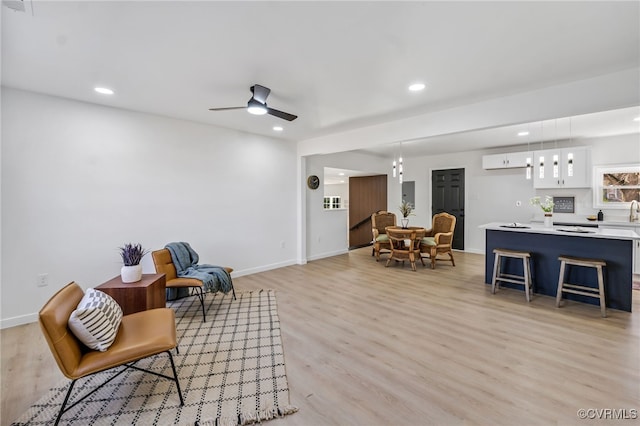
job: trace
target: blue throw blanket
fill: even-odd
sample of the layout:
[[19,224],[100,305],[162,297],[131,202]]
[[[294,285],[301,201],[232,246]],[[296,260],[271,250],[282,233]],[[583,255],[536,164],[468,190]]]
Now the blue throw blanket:
[[170,252],[178,277],[196,278],[202,281],[206,291],[214,292],[221,291],[227,294],[232,288],[232,282],[229,273],[223,268],[219,266],[209,265],[208,264],[198,265],[199,257],[197,253],[185,242],[172,242],[165,246]]

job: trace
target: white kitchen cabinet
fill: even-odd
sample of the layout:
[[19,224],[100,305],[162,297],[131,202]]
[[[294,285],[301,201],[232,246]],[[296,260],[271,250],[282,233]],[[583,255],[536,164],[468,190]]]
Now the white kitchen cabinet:
[[482,156],[482,163],[483,169],[492,169],[515,168],[523,168],[527,166],[527,159],[532,160],[533,156],[531,152],[514,152],[516,153],[495,154]]
[[590,169],[591,170],[590,148],[586,147],[572,147],[574,148],[551,149],[547,150],[535,151],[533,157],[533,166],[534,188],[588,188],[592,186]]

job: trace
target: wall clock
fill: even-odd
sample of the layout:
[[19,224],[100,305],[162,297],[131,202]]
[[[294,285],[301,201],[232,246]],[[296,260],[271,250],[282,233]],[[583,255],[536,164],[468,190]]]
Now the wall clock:
[[320,181],[318,177],[319,176],[314,175],[310,175],[307,180],[307,184],[309,188],[314,190],[318,188],[319,186]]

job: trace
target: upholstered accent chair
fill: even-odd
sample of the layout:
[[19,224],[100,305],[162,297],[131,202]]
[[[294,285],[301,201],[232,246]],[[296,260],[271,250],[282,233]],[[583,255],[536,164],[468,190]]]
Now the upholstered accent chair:
[[[205,313],[204,300],[205,295],[202,281],[196,278],[182,277],[177,277],[177,271],[172,259],[170,251],[166,248],[152,252],[152,256],[155,267],[157,273],[164,273],[166,280],[166,289],[173,288],[178,289],[183,288],[190,289],[192,293],[195,293],[199,299],[202,307],[203,318],[203,322],[206,322],[206,317]],[[227,267],[223,268],[230,274],[233,270],[233,268]],[[236,298],[235,291],[232,286],[234,300]]]
[[396,226],[396,214],[385,211],[379,211],[372,214],[371,218],[373,239],[373,245],[372,256],[375,255],[377,261],[379,261],[382,250],[386,253],[390,252],[391,248],[389,240],[385,228],[391,226]]
[[[454,267],[455,263],[452,251],[452,243],[456,221],[456,217],[443,211],[433,216],[431,229],[428,229],[425,236],[422,240],[420,246],[421,256],[425,255],[431,260],[431,268],[435,269],[436,260],[441,260],[450,261]],[[438,254],[448,254],[449,259],[437,258]]]
[[[84,296],[82,288],[73,281],[54,294],[39,312],[39,322],[46,341],[62,373],[72,381],[55,422],[56,426],[65,412],[108,383],[114,378],[131,368],[160,376],[176,382],[180,405],[184,405],[183,399],[172,355],[170,351],[177,347],[175,317],[174,311],[169,308],[152,309],[123,316],[112,344],[104,351],[89,349],[74,335],[68,324],[68,320]],[[67,407],[75,383],[81,378],[118,367],[123,367],[109,379],[93,390]],[[136,367],[135,363],[142,359],[164,353],[168,354],[173,372],[173,377]]]
[[412,270],[416,271],[415,259],[419,259],[425,265],[420,252],[420,244],[425,235],[426,231],[424,228],[417,228],[413,227],[407,228],[387,227],[386,232],[388,236],[391,248],[389,258],[385,266],[388,267],[392,260],[401,261],[409,260]]

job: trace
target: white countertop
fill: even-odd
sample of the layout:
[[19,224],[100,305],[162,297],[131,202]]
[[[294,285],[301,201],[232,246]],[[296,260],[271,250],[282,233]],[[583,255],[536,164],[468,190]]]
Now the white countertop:
[[561,235],[571,237],[603,238],[607,239],[640,240],[640,235],[633,231],[628,229],[602,228],[594,228],[570,226],[562,226],[546,227],[542,224],[538,223],[533,223],[523,224],[519,223],[515,224],[522,227],[511,227],[514,223],[494,222],[479,226],[481,228],[511,232],[532,233],[556,235]]
[[[585,218],[562,217],[558,217],[558,215],[553,215],[553,222],[569,223],[572,225],[581,226],[579,225],[590,226],[596,226],[603,227],[601,226],[614,227],[640,227],[640,222],[634,222],[619,220],[590,221]],[[535,217],[537,218],[531,219],[531,222],[536,223],[543,223],[545,218],[539,217],[541,218]]]

